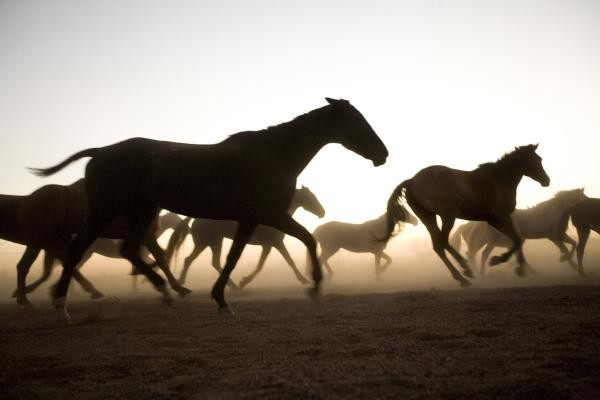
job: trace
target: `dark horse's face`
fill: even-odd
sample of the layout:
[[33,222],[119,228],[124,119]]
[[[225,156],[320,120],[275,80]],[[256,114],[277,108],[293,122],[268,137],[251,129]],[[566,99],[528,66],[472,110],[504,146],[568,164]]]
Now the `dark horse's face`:
[[523,169],[523,174],[540,183],[543,187],[547,187],[550,183],[550,179],[543,167],[542,163],[542,159],[536,152],[538,145],[532,145],[524,146],[517,149],[523,152],[521,164]]
[[374,131],[368,122],[361,113],[346,100],[337,100],[325,98],[335,112],[336,121],[334,125],[334,130],[333,134],[336,142],[341,144],[346,148],[372,161],[375,167],[384,164],[389,153],[386,147]]

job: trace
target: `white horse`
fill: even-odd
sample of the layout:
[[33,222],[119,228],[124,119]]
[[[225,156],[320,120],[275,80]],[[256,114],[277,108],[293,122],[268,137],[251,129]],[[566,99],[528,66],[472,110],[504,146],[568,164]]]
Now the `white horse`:
[[[367,221],[361,224],[356,224],[333,221],[321,225],[314,231],[313,235],[321,248],[320,261],[325,266],[328,273],[328,279],[332,279],[333,271],[328,262],[329,258],[341,249],[357,253],[372,253],[375,257],[375,271],[376,279],[380,280],[380,275],[391,263],[391,258],[384,251],[391,236],[384,240],[379,239],[388,233],[388,221],[387,212],[381,216],[375,219]],[[392,221],[393,225],[392,230],[402,222],[407,222],[415,225],[419,222],[416,217],[398,203],[393,209]],[[380,263],[382,258],[385,260],[384,264]]]

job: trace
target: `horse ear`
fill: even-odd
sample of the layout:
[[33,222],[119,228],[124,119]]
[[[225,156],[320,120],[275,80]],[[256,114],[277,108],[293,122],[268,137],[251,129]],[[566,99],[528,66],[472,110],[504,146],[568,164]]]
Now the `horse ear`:
[[533,146],[533,150],[537,150],[538,147],[540,143],[539,142]]
[[331,105],[335,105],[340,103],[341,101],[342,100],[337,100],[332,98],[326,97],[325,96],[325,100]]

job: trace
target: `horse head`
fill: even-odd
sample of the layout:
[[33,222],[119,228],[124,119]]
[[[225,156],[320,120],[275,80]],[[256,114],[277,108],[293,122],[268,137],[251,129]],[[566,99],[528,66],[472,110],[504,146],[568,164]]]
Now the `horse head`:
[[323,218],[325,215],[325,210],[317,198],[308,187],[302,186],[300,189],[296,189],[292,201],[292,208],[297,207],[301,207],[307,211],[315,215],[320,218]]
[[569,207],[587,198],[584,192],[584,188],[578,188],[576,189],[559,191],[554,197],[559,200],[564,207]]
[[329,105],[334,113],[335,121],[332,132],[333,136],[332,141],[340,144],[350,150],[373,162],[374,167],[385,163],[389,153],[385,145],[377,135],[363,115],[353,106],[347,100],[326,98]]
[[541,184],[544,188],[550,185],[550,179],[543,167],[542,162],[542,158],[535,152],[539,145],[540,144],[516,147],[514,153],[518,158],[523,175],[527,176]]

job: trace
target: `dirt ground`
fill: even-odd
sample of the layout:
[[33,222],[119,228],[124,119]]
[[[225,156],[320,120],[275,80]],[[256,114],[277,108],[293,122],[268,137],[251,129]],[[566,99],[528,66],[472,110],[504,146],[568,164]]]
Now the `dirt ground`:
[[600,286],[555,286],[495,289],[435,290],[412,292],[355,294],[327,294],[315,302],[285,291],[229,293],[236,316],[228,318],[219,317],[206,292],[195,293],[171,307],[160,305],[154,297],[72,301],[71,310],[79,325],[67,326],[57,323],[48,304],[25,311],[10,303],[0,304],[0,399],[92,399],[125,398],[141,399],[228,398],[499,398],[556,399],[560,398],[597,399],[600,395]]

